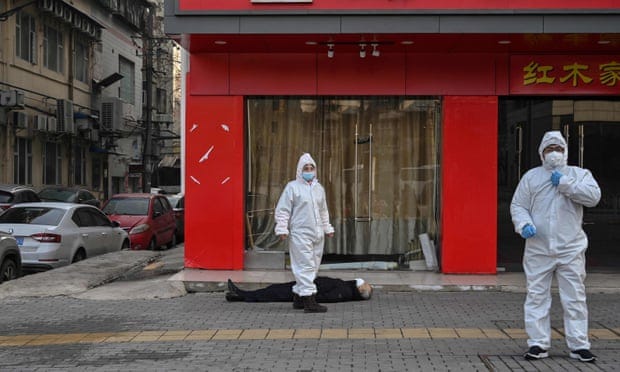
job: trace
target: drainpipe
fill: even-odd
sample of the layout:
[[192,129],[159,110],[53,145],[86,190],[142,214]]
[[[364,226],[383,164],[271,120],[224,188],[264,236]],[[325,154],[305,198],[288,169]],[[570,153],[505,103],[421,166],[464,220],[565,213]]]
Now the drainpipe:
[[149,193],[151,188],[152,156],[152,109],[153,105],[152,98],[152,85],[153,55],[152,46],[154,9],[149,6],[145,9],[146,14],[146,28],[143,34],[143,55],[145,59],[144,63],[145,71],[146,108],[145,127],[143,149],[143,169],[142,186],[143,192]]

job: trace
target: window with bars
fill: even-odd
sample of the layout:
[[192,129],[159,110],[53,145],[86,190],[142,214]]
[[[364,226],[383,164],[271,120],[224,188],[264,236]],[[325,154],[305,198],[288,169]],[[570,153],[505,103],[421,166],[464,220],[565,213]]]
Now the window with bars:
[[44,30],[44,39],[43,43],[44,55],[44,66],[49,69],[60,73],[64,73],[64,44],[62,32],[50,25],[45,25]]
[[89,43],[82,39],[78,39],[75,41],[74,58],[74,70],[75,79],[82,82],[87,83],[89,82],[89,74],[90,56],[90,52]]
[[45,144],[44,157],[43,161],[44,165],[43,170],[43,183],[47,185],[52,185],[61,184],[62,168],[62,149],[61,144],[52,142],[46,142]]
[[14,157],[13,170],[14,174],[13,178],[13,182],[17,184],[32,184],[32,140],[25,138],[16,137],[14,144]]
[[124,78],[120,82],[119,93],[119,97],[123,99],[126,103],[135,104],[135,68],[134,63],[127,59],[119,55],[119,72]]
[[16,34],[15,41],[16,55],[20,58],[34,64],[36,63],[36,50],[37,46],[36,23],[34,17],[24,12],[19,12],[16,17]]
[[74,146],[74,183],[77,185],[86,185],[86,151],[85,147],[81,146]]

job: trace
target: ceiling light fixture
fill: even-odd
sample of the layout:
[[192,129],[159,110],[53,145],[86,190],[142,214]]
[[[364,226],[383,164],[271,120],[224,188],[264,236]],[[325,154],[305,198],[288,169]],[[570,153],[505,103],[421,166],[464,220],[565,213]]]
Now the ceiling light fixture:
[[227,43],[226,41],[222,40],[218,40],[214,41],[214,44],[219,45],[226,45]]
[[502,45],[506,45],[511,44],[511,41],[509,40],[501,40],[497,42],[498,44]]
[[326,45],[328,45],[328,49],[327,54],[328,58],[333,58],[334,56],[334,44],[332,43],[330,43]]
[[360,58],[365,58],[366,56],[366,45],[365,43],[361,43],[360,46],[360,50],[359,54]]
[[378,44],[377,43],[373,43],[371,44],[372,48],[372,53],[371,53],[373,57],[379,57],[380,55],[380,51],[376,48],[378,48]]
[[609,40],[600,40],[596,42],[600,45],[607,45],[611,43],[611,41]]

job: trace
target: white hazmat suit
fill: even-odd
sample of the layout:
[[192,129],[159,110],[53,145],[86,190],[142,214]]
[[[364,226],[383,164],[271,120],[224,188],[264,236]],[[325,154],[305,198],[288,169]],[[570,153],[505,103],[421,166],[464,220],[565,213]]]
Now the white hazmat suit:
[[297,165],[296,179],[286,185],[276,207],[275,214],[276,225],[275,234],[279,236],[288,235],[291,267],[296,283],[293,287],[293,292],[302,297],[314,295],[317,291],[314,281],[317,275],[323,252],[324,244],[324,235],[333,234],[334,230],[329,221],[329,215],[326,200],[325,192],[315,176],[310,183],[302,178],[302,170],[305,165],[310,164],[316,169],[316,163],[308,153],[301,155]]
[[[510,209],[515,231],[523,236],[524,227],[529,224],[535,228],[532,236],[526,239],[523,261],[523,266],[527,281],[527,294],[524,306],[524,317],[529,347],[538,346],[545,350],[549,349],[551,341],[550,311],[552,278],[555,273],[558,284],[563,313],[566,342],[570,350],[589,349],[590,345],[588,338],[588,315],[584,282],[586,274],[585,269],[585,252],[589,242],[582,228],[583,206],[594,207],[600,199],[601,191],[590,171],[576,166],[567,166],[568,151],[566,142],[558,130],[545,133],[538,150],[543,164],[526,172],[520,181],[513,197]],[[542,154],[549,145],[558,145],[565,149],[563,153],[556,151],[549,156]]]

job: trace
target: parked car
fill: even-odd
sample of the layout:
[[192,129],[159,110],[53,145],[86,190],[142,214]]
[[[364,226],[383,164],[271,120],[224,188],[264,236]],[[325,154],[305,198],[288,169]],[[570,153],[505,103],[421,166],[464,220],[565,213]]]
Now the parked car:
[[163,245],[172,248],[176,243],[176,223],[173,209],[167,199],[164,195],[145,193],[136,193],[132,194],[119,194],[115,195],[107,201],[102,210],[110,219],[119,223],[122,228],[128,232],[131,242],[131,248],[136,250],[147,249],[154,250]]
[[15,279],[21,275],[21,258],[16,239],[7,233],[0,230],[0,283],[10,280]]
[[184,194],[180,193],[178,194],[170,195],[166,195],[166,196],[172,207],[174,212],[176,223],[176,238],[178,242],[185,240],[184,239]]
[[97,255],[130,248],[130,241],[128,235],[117,223],[110,220],[98,209],[89,205],[70,203],[48,202],[26,203],[13,206],[0,215],[0,231],[6,231],[16,239],[21,255],[22,264],[23,268],[42,269],[56,268]]
[[11,205],[16,204],[30,202],[37,202],[41,201],[39,197],[35,191],[31,188],[26,186],[11,184],[0,184],[0,213],[4,210],[9,208]]
[[38,195],[41,201],[50,202],[63,202],[83,204],[88,204],[100,208],[101,204],[99,200],[88,190],[82,188],[76,187],[53,186],[51,187],[47,187],[41,190]]

